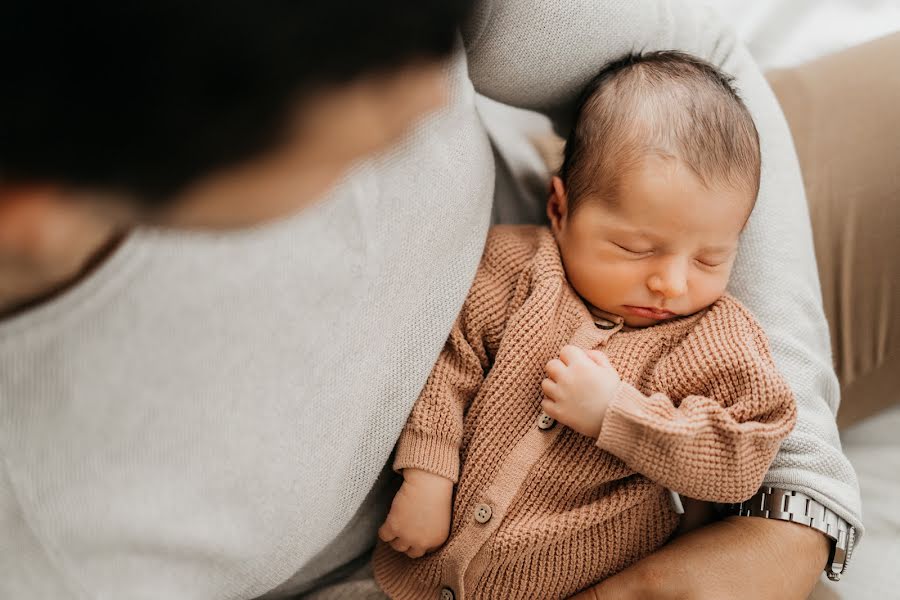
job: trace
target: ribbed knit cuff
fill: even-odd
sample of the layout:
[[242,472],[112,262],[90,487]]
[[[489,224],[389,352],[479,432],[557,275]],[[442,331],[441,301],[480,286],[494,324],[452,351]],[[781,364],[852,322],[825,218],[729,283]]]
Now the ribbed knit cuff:
[[628,464],[641,444],[643,436],[646,432],[646,427],[635,418],[643,409],[642,403],[648,398],[632,385],[623,381],[619,385],[614,396],[607,409],[597,442],[597,446],[616,456]]
[[393,467],[397,473],[407,468],[413,468],[425,471],[450,479],[454,484],[458,481],[460,465],[459,452],[459,445],[427,435],[420,432],[407,429],[401,435],[397,445]]

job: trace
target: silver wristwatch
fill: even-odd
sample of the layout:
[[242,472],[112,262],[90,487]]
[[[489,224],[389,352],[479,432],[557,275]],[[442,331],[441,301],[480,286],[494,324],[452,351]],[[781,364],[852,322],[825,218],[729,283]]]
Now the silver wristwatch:
[[856,532],[855,528],[822,504],[802,493],[795,491],[769,487],[763,487],[751,498],[741,503],[721,505],[723,514],[779,519],[805,525],[815,528],[832,540],[831,551],[825,571],[830,580],[839,581],[841,576],[845,573],[854,548]]

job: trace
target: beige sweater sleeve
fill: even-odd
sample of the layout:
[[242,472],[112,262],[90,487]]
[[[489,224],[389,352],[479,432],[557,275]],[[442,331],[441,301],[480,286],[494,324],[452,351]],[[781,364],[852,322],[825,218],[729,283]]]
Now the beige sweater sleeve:
[[789,434],[796,420],[796,409],[791,391],[774,366],[765,335],[749,313],[733,299],[725,298],[714,305],[693,330],[655,367],[651,387],[654,391],[648,396],[626,382],[622,383],[607,412],[598,441],[600,447],[616,455],[632,468],[668,488],[696,499],[720,502],[740,502],[756,492],[783,439]]
[[417,468],[445,477],[456,483],[459,476],[459,452],[463,431],[464,412],[477,393],[491,364],[507,320],[510,303],[523,270],[533,252],[532,240],[527,234],[532,228],[496,227],[489,233],[484,254],[469,294],[421,394],[415,404],[398,441],[393,468],[398,472],[406,468]]

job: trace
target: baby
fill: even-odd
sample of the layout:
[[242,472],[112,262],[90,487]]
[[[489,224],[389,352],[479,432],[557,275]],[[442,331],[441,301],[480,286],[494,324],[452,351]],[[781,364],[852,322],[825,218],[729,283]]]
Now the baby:
[[553,178],[547,211],[551,227],[503,226],[491,230],[475,281],[445,346],[399,440],[393,467],[405,478],[382,528],[372,565],[383,592],[396,599],[566,598],[617,572],[663,545],[679,523],[667,490],[712,502],[738,502],[755,494],[780,444],[796,421],[792,393],[775,369],[764,333],[747,310],[725,292],[741,233],[756,200],[760,171],[759,141],[752,118],[725,76],[707,63],[677,52],[660,52],[626,58],[607,67],[590,83],[582,97],[559,177]]

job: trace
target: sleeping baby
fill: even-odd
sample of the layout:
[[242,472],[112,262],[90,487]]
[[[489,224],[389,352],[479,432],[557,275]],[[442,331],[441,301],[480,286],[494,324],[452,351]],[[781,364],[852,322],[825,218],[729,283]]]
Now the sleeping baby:
[[583,92],[559,177],[553,177],[547,208],[550,226],[500,226],[492,229],[470,293],[397,444],[394,467],[405,479],[382,526],[372,562],[377,583],[390,598],[566,598],[621,570],[664,545],[681,518],[670,506],[670,491],[706,501],[739,502],[753,495],[796,418],[792,393],[772,362],[766,337],[750,312],[725,291],[742,231],[754,205],[761,177],[759,143],[752,117],[724,74],[705,62],[675,51],[630,56],[606,67]]

